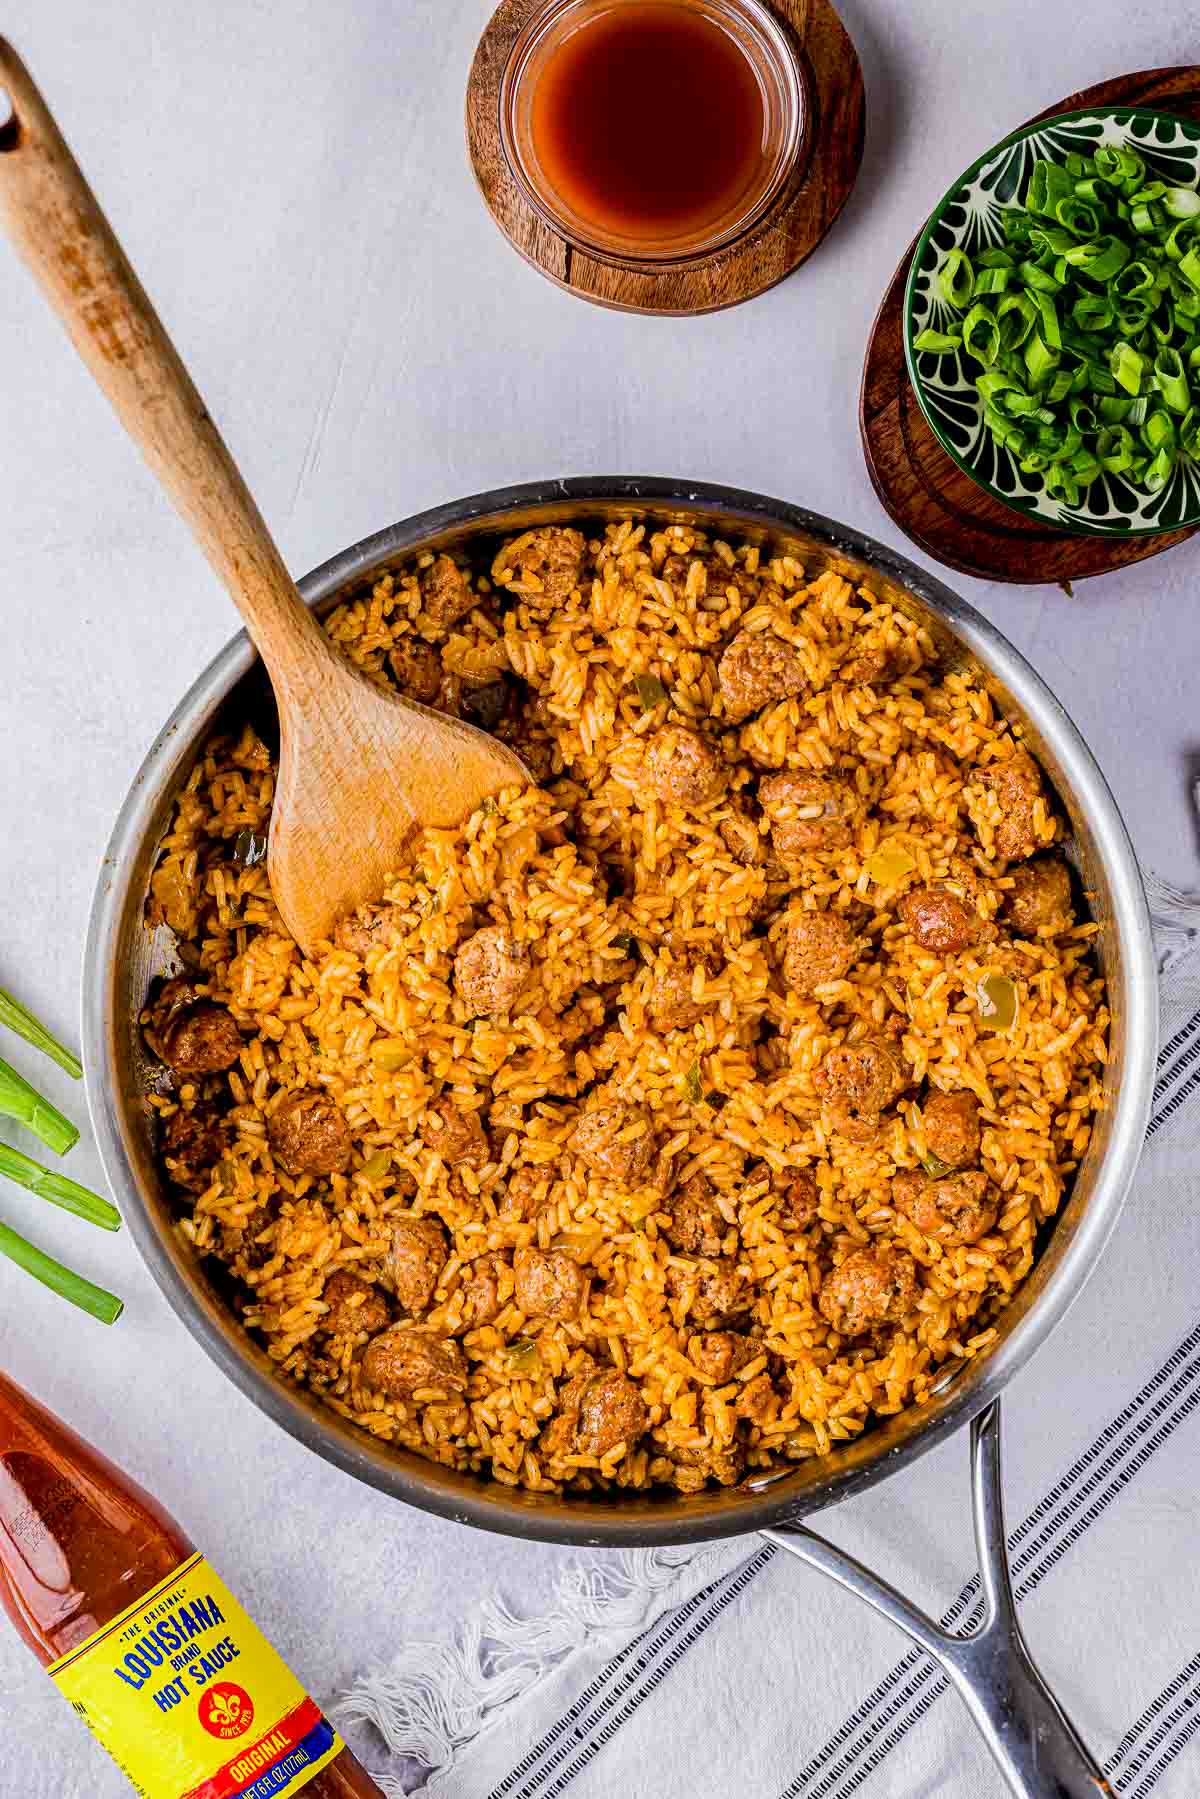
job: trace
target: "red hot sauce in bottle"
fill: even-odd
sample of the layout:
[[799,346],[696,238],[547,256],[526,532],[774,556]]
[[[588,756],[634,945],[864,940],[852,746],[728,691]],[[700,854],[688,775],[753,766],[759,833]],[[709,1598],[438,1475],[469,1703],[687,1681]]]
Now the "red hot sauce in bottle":
[[288,1799],[383,1799],[379,1789],[202,1555],[154,1500],[7,1378],[0,1374],[0,1603],[71,1704],[144,1799]]

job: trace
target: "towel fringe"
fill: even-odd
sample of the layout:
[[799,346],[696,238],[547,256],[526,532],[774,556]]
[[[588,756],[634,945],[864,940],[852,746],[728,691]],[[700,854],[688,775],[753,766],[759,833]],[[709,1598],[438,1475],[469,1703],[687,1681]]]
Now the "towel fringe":
[[713,1552],[657,1551],[618,1551],[599,1561],[569,1563],[560,1578],[552,1607],[540,1616],[521,1618],[500,1598],[487,1599],[452,1641],[407,1642],[391,1661],[365,1672],[332,1711],[340,1725],[365,1724],[376,1730],[392,1756],[403,1758],[404,1770],[371,1771],[387,1799],[404,1799],[453,1762],[509,1704],[529,1693],[573,1651],[612,1638],[614,1648],[621,1647],[657,1612],[682,1573],[713,1557]]

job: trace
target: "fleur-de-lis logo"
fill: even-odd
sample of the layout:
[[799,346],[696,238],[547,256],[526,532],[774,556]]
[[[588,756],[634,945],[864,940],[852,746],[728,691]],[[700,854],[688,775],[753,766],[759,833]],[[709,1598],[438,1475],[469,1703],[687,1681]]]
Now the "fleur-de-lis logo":
[[228,1740],[243,1735],[251,1726],[254,1716],[254,1706],[248,1692],[233,1683],[220,1683],[207,1691],[200,1701],[198,1713],[201,1724],[208,1733],[222,1740]]

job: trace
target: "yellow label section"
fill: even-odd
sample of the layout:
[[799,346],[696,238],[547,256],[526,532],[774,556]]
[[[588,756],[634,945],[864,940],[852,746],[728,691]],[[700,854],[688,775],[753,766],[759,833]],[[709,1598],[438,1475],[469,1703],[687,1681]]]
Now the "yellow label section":
[[306,1786],[343,1750],[343,1743],[306,1692],[203,1556],[190,1557],[158,1586],[50,1667],[50,1676],[143,1799],[288,1799]]

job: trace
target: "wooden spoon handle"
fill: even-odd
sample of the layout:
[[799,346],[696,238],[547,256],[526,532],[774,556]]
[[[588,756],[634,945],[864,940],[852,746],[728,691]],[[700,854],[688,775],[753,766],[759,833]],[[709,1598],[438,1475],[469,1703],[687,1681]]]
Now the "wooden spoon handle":
[[63,322],[75,346],[126,429],[181,514],[235,602],[278,687],[316,673],[328,643],[302,601],[258,509],[172,343],[24,65],[8,43],[0,37],[0,86],[11,100],[11,114],[0,127],[0,214],[11,239]]

